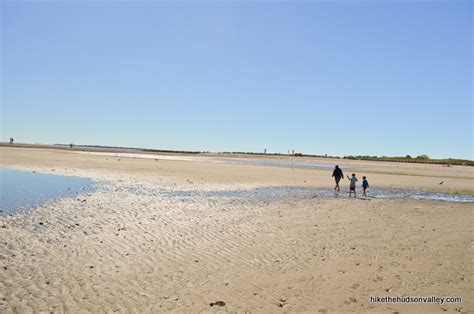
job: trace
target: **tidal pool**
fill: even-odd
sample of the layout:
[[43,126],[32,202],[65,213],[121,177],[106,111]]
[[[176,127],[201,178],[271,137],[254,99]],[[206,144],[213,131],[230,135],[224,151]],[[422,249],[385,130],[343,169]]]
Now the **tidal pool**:
[[[132,193],[144,195],[160,195],[164,197],[177,198],[191,198],[195,197],[216,198],[224,198],[236,200],[258,201],[269,202],[278,201],[285,198],[293,198],[298,199],[318,197],[329,198],[348,198],[348,190],[342,190],[336,194],[333,189],[325,188],[282,187],[260,187],[262,188],[235,190],[224,190],[206,191],[184,190],[150,189],[137,189],[131,188],[129,189]],[[426,200],[468,203],[474,203],[474,196],[466,195],[456,195],[415,190],[405,189],[386,189],[370,188],[367,194],[367,199],[403,199]],[[362,195],[358,188],[357,193],[359,199]]]
[[72,197],[78,194],[88,192],[92,190],[94,186],[94,181],[87,178],[37,173],[30,171],[21,171],[4,168],[0,168],[0,215],[10,214],[40,206],[49,201],[53,201],[65,197]]

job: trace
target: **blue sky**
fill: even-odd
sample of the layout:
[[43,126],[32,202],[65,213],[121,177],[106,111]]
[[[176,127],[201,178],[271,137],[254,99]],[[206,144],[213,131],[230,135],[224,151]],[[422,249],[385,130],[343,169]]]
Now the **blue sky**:
[[267,151],[286,153],[289,148],[304,153],[340,155],[412,155],[427,154],[431,157],[473,158],[473,50],[472,1],[448,1],[204,1],[159,2],[155,1],[62,1],[41,2],[1,1],[1,140],[6,142],[11,135],[18,142],[41,143],[69,143],[143,147],[163,149],[219,151]]

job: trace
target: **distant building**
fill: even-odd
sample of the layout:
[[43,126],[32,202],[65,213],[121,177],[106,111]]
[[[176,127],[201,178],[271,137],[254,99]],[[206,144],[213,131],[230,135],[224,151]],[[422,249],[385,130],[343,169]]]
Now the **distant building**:
[[10,139],[10,144],[13,144],[14,143],[14,139],[12,136]]

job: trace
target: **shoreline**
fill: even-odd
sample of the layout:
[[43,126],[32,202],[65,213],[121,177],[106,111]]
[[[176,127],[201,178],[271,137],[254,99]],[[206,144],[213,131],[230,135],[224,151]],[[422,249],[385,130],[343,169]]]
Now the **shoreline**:
[[[159,156],[159,160],[152,157],[145,159],[122,156],[118,157],[106,155],[92,155],[68,151],[39,149],[16,149],[0,147],[0,166],[34,170],[48,173],[53,169],[58,173],[67,175],[83,173],[87,176],[96,176],[101,173],[107,176],[111,173],[124,174],[138,177],[153,181],[154,178],[167,184],[183,186],[189,186],[191,180],[193,187],[208,186],[219,188],[225,187],[232,188],[238,186],[252,187],[263,186],[289,186],[312,187],[316,188],[333,187],[333,181],[331,177],[332,169],[312,169],[235,163],[216,161],[207,157],[181,156]],[[381,163],[360,161],[353,161],[347,164],[349,173],[356,172],[358,176],[367,175],[371,187],[387,188],[412,189],[435,193],[474,195],[474,168],[462,166],[444,167],[437,165],[424,165],[394,164],[381,170]],[[443,185],[437,184],[443,180]],[[333,165],[326,161],[326,165]]]
[[[358,192],[359,196],[358,199],[367,200],[373,200],[377,199],[382,200],[406,200],[431,201],[462,203],[474,203],[474,199],[469,199],[474,194],[446,193],[432,192],[424,190],[418,189],[390,188],[380,189],[377,188],[368,190],[367,196],[361,196],[362,191]],[[349,191],[343,188],[340,192],[336,192],[332,189],[327,187],[315,187],[293,186],[282,185],[268,186],[264,186],[243,187],[207,187],[207,189],[199,188],[195,189],[191,187],[173,188],[176,193],[211,193],[217,191],[226,192],[230,195],[236,193],[253,192],[258,193],[262,190],[269,189],[283,189],[289,193],[294,193],[298,191],[312,192],[313,197],[321,197],[329,199],[340,198],[349,198],[348,193]],[[110,180],[94,179],[84,174],[68,174],[54,171],[34,170],[33,173],[37,173],[49,175],[70,176],[81,178],[86,178],[94,181],[94,184],[99,185]],[[23,172],[30,172],[31,169],[20,167],[9,168],[1,167],[0,168],[15,170]],[[167,190],[164,185],[159,189]]]

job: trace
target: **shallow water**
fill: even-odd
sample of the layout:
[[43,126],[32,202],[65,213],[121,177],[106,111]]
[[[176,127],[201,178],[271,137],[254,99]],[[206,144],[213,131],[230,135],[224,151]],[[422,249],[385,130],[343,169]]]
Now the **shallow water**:
[[44,174],[26,171],[21,171],[3,168],[0,168],[0,215],[4,215],[9,213],[13,213],[27,209],[38,207],[49,201],[56,200],[63,197],[71,197],[78,194],[91,191],[94,185],[94,181],[84,178],[58,175]]
[[451,202],[474,203],[474,196],[466,195],[457,195],[441,193],[429,192],[417,190],[401,189],[371,189],[367,192],[369,197],[384,199],[405,199],[426,200],[430,200]]
[[[97,188],[97,184],[93,180],[85,178],[37,173],[0,168],[0,215],[16,212],[40,206],[49,201],[53,201],[63,197],[72,197],[78,194],[91,192]],[[343,191],[336,193],[331,189],[291,187],[267,187],[251,189],[195,191],[191,190],[171,190],[163,188],[151,189],[140,187],[126,187],[125,189],[137,195],[159,195],[166,198],[175,198],[190,199],[196,197],[212,198],[230,201],[249,202],[261,202],[268,203],[288,198],[293,199],[300,199],[316,197],[333,198],[348,198],[348,191]],[[426,200],[453,202],[474,203],[474,196],[464,195],[455,195],[404,189],[369,189],[367,198],[378,199],[403,199]],[[357,191],[359,197],[363,194]]]
[[[280,160],[251,159],[227,158],[213,158],[216,160],[226,163],[248,164],[253,165],[281,167],[290,168],[294,168],[317,169],[333,169],[335,165],[329,164],[323,164],[304,162],[295,162]],[[341,170],[347,167],[343,165],[340,165]]]
[[[269,202],[276,201],[286,198],[309,198],[313,197],[336,198],[341,198],[348,197],[348,191],[342,191],[336,194],[333,189],[318,188],[284,187],[264,187],[255,189],[241,190],[228,190],[206,191],[182,190],[171,190],[161,189],[148,191],[154,195],[159,194],[164,197],[181,198],[206,197],[207,198],[223,198],[253,201]],[[372,199],[403,199],[426,200],[469,203],[474,203],[474,196],[464,195],[454,195],[441,193],[427,192],[418,190],[400,189],[370,189],[367,193],[367,198]],[[134,193],[138,193],[147,194],[146,190],[140,189],[132,189]],[[361,192],[357,191],[358,198],[362,196]]]

